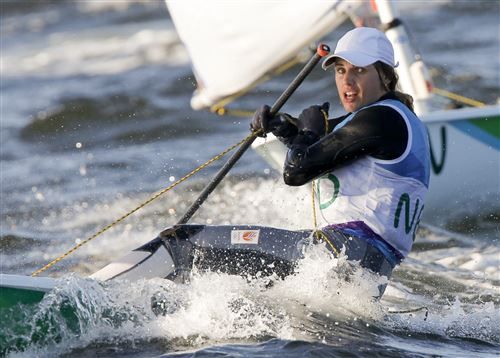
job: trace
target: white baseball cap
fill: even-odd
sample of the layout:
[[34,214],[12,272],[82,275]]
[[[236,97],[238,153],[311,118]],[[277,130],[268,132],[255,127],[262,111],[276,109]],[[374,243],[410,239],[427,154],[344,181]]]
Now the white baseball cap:
[[385,63],[393,67],[397,67],[394,58],[394,50],[391,43],[384,33],[375,28],[359,27],[348,32],[339,40],[335,49],[334,53],[326,57],[321,67],[326,70],[334,64],[336,58],[341,58],[356,66],[363,67],[370,65],[378,61]]

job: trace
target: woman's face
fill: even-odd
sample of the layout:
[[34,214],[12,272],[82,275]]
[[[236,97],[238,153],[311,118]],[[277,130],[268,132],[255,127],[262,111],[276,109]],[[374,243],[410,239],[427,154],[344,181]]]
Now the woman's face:
[[348,112],[353,112],[365,106],[374,102],[387,92],[383,87],[377,71],[374,65],[370,65],[366,67],[357,67],[342,59],[337,59],[335,63],[335,80],[339,96],[344,109]]

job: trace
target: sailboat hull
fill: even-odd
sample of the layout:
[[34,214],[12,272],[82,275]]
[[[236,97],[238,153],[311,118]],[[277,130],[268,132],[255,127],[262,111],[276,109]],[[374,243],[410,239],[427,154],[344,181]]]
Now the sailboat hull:
[[216,226],[194,225],[177,225],[163,231],[157,238],[145,245],[140,247],[121,259],[108,265],[90,276],[100,280],[108,280],[118,278],[131,280],[140,278],[157,277],[165,278],[175,281],[179,280],[184,281],[194,267],[200,271],[211,271],[248,276],[263,276],[273,274],[283,277],[291,273],[295,264],[302,256],[306,240],[311,234],[310,230],[298,231],[291,231],[274,228],[258,226]]
[[55,279],[44,277],[35,277],[19,275],[0,274],[0,309],[8,308],[17,304],[32,304],[41,301],[45,294],[54,288],[56,283]]

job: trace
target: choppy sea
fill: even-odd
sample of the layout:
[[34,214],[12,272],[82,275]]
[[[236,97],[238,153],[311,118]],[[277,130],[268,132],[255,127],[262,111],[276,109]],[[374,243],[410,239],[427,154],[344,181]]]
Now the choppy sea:
[[[177,285],[161,279],[133,282],[98,283],[85,276],[154,238],[164,228],[177,222],[223,162],[217,162],[70,255],[43,275],[58,277],[58,287],[38,305],[17,307],[15,312],[0,312],[0,355],[39,357],[66,356],[144,356],[314,356],[455,357],[498,356],[500,349],[500,209],[492,207],[487,216],[472,212],[458,217],[450,212],[446,220],[422,225],[409,258],[396,270],[381,302],[367,299],[365,283],[369,278],[357,276],[347,283],[336,273],[341,262],[332,259],[320,248],[309,252],[294,275],[267,288],[267,283],[214,273],[193,275],[190,285]],[[1,1],[0,236],[0,272],[14,274],[30,274],[248,134],[248,118],[221,117],[191,110],[189,103],[194,84],[188,56],[178,37],[164,3],[160,1]],[[499,92],[500,3],[496,1],[409,1],[401,4],[401,12],[426,63],[430,66],[436,85],[487,103],[496,103]],[[297,207],[311,204],[301,199],[309,188],[287,189],[276,172],[253,151],[248,151],[190,222],[208,224],[258,224],[294,229],[311,227],[313,220]],[[332,82],[318,68],[287,105],[296,110],[314,103],[318,92],[332,92],[332,102],[336,102]],[[262,85],[242,103],[250,110],[274,101],[293,76],[295,71]],[[172,309],[161,317],[151,311],[151,297],[161,293]],[[76,321],[66,321],[63,312],[68,305],[76,310]],[[341,27],[328,40],[333,41],[348,28]],[[49,334],[37,335],[41,321]],[[411,309],[421,309],[411,313],[393,313]]]

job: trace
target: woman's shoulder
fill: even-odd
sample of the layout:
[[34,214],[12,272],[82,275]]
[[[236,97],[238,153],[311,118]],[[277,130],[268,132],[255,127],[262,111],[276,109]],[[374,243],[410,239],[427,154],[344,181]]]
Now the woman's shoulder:
[[397,99],[395,103],[391,100],[382,100],[377,102],[358,111],[355,115],[353,119],[365,119],[369,117],[375,120],[395,120],[397,121],[404,120],[400,113],[397,109]]
[[372,132],[385,136],[399,135],[407,132],[407,124],[400,111],[387,103],[380,103],[364,108],[357,112],[352,120],[353,125],[356,123],[363,127],[367,132],[370,127]]

